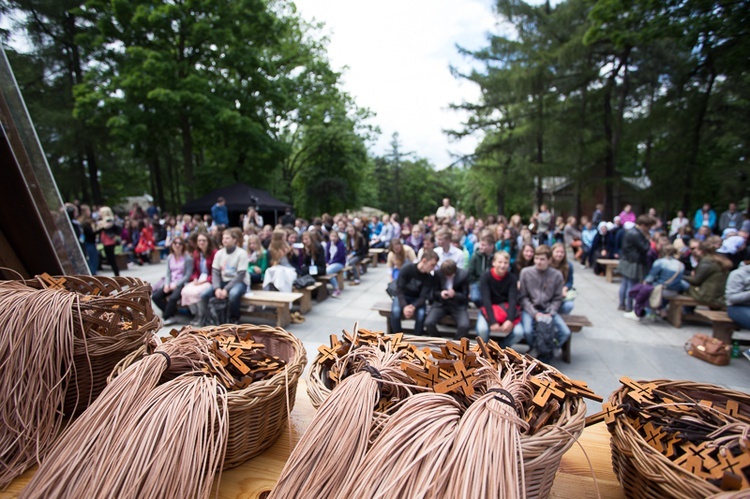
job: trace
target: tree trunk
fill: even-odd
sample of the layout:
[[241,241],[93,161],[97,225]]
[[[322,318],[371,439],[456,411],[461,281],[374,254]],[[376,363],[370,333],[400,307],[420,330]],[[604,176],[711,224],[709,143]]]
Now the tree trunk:
[[682,203],[683,209],[685,213],[689,213],[691,205],[691,195],[694,183],[694,175],[698,167],[698,157],[700,150],[701,134],[708,108],[709,102],[716,77],[713,61],[710,58],[707,65],[709,72],[706,90],[699,102],[698,113],[692,132],[688,154],[685,163],[685,190]]
[[191,201],[194,197],[194,180],[193,157],[193,152],[192,133],[190,123],[188,116],[183,113],[180,113],[180,118],[182,141],[182,151],[184,170],[184,177],[187,201]]

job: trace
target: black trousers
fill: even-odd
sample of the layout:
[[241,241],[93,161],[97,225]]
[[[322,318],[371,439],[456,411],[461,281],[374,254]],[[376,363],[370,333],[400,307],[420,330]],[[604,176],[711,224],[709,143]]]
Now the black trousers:
[[457,327],[456,338],[466,337],[470,327],[470,323],[468,315],[468,310],[466,305],[461,306],[448,303],[440,303],[432,306],[429,311],[425,323],[425,328],[428,335],[433,336],[437,336],[437,324],[447,315],[451,316],[456,321]]

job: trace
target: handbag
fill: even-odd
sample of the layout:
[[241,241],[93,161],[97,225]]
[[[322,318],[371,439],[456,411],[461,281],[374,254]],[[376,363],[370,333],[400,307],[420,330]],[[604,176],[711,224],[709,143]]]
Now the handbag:
[[718,366],[724,366],[730,364],[730,347],[721,340],[701,334],[694,334],[685,345],[685,350],[689,355]]
[[671,277],[665,283],[654,286],[654,287],[649,297],[649,308],[655,310],[661,308],[663,300],[663,292],[666,287],[673,282],[676,278],[684,269],[684,265],[681,264],[682,266],[681,270],[679,270]]
[[[508,314],[507,312],[509,307],[509,303],[504,303],[500,304],[493,304],[492,309],[496,322],[501,325],[508,319]],[[516,318],[513,322],[514,325],[520,322],[521,314],[517,312]],[[485,307],[481,307],[481,311],[485,318],[488,319],[488,315],[487,311]]]
[[393,279],[387,286],[386,291],[391,298],[395,297],[397,292],[397,280]]

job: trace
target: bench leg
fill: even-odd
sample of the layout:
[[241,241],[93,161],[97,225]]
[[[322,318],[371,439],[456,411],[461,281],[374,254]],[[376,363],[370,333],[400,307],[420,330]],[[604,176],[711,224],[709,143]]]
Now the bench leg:
[[339,287],[339,291],[343,291],[345,286],[344,275],[343,271],[339,271],[337,274],[337,280]]
[[722,341],[726,344],[731,345],[732,341],[732,336],[735,329],[733,325],[730,325],[718,323],[713,323],[713,337]]
[[668,306],[667,315],[667,320],[676,328],[680,328],[682,321],[682,305],[677,304],[670,301]]
[[570,336],[568,339],[562,347],[561,350],[562,356],[562,360],[566,363],[571,363],[571,343],[573,335],[572,332]]
[[300,298],[300,313],[307,314],[312,308],[312,292],[306,289],[300,290],[303,294],[302,298]]
[[290,311],[290,307],[288,303],[278,306],[276,313],[277,318],[276,325],[282,328],[286,327],[291,321]]
[[323,283],[323,285],[318,287],[317,290],[316,300],[319,303],[327,299],[328,295],[328,291],[327,287],[325,283]]
[[607,265],[606,267],[605,274],[605,278],[608,283],[612,283],[613,281],[613,270],[614,270],[612,266]]

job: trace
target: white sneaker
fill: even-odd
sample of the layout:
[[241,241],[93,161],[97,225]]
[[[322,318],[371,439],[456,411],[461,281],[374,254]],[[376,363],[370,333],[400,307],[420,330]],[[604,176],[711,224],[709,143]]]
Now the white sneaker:
[[163,326],[169,326],[174,324],[177,322],[175,318],[173,317],[169,317],[171,318],[164,319],[163,322]]
[[631,320],[640,321],[640,317],[633,311],[629,312],[625,312],[627,313],[623,314],[624,317]]

